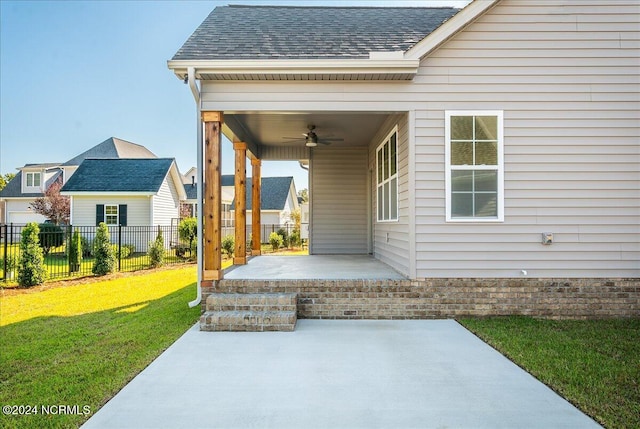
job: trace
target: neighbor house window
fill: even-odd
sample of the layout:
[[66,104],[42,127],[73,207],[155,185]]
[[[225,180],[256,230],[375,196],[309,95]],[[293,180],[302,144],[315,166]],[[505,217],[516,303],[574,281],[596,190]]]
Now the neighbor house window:
[[377,220],[380,222],[398,220],[398,171],[397,148],[397,127],[395,127],[392,132],[388,135],[380,146],[376,150],[376,167],[377,172],[376,176],[377,192]]
[[34,172],[30,173],[26,173],[26,186],[29,187],[40,187],[41,185],[41,173],[39,172]]
[[502,221],[504,217],[503,208],[503,111],[447,111],[445,115],[445,125],[446,143],[445,147],[446,165],[446,199],[447,221]]
[[118,205],[105,205],[104,207],[105,213],[105,217],[104,217],[106,225],[118,225],[119,221],[119,216]]

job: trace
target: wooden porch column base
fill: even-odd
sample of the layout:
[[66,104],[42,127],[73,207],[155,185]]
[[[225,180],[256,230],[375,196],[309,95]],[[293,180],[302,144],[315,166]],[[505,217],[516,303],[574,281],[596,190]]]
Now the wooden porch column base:
[[251,254],[253,256],[261,256],[261,251],[259,248],[258,250],[252,249]]
[[234,265],[245,265],[247,262],[247,258],[245,257],[234,257],[233,260]]
[[223,278],[223,270],[204,270],[203,273],[202,280],[205,281],[222,280]]

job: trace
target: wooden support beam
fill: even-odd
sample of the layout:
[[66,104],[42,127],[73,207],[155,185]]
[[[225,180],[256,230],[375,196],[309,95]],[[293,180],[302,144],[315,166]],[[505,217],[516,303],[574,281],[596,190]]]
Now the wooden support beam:
[[257,256],[261,255],[261,160],[256,158],[251,159],[252,171],[252,250],[251,252],[252,256]]
[[235,153],[235,242],[234,265],[243,265],[247,263],[246,252],[246,185],[247,181],[246,174],[246,161],[247,147],[246,143],[240,142],[234,142],[233,145]]
[[222,112],[202,112],[202,119],[204,123],[204,155],[203,159],[204,179],[203,211],[204,223],[203,262],[203,274],[202,279],[206,281],[223,279],[221,243],[222,239],[221,214],[222,193],[221,188],[221,130]]

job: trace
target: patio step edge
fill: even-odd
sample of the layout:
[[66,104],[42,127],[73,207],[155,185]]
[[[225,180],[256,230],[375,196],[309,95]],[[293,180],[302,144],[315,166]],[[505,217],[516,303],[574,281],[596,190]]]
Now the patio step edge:
[[207,311],[200,317],[200,330],[203,331],[261,332],[268,331],[294,331],[297,320],[297,316],[295,311]]

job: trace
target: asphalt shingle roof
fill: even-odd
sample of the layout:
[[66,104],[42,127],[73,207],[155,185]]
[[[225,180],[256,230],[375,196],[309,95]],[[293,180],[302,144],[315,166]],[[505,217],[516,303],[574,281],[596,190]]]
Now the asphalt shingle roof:
[[174,160],[169,158],[157,158],[153,159],[85,159],[61,190],[65,192],[158,192]]
[[83,160],[90,158],[102,158],[106,159],[113,158],[156,158],[156,155],[143,146],[113,137],[111,137],[106,140],[75,157],[63,164],[63,166],[69,166],[80,165]]
[[173,60],[289,59],[341,59],[368,58],[370,52],[406,51],[432,32],[444,22],[457,13],[459,9],[448,7],[425,8],[371,7],[293,7],[271,6],[236,6],[216,7],[173,57]]
[[[16,175],[0,192],[0,198],[18,198],[22,197],[37,198],[44,196],[42,192],[34,193],[22,193],[22,171],[19,171]],[[57,180],[62,176],[62,170],[58,171],[49,178],[45,184],[45,189],[47,189]],[[24,167],[31,166],[43,166],[43,164],[28,164]]]

